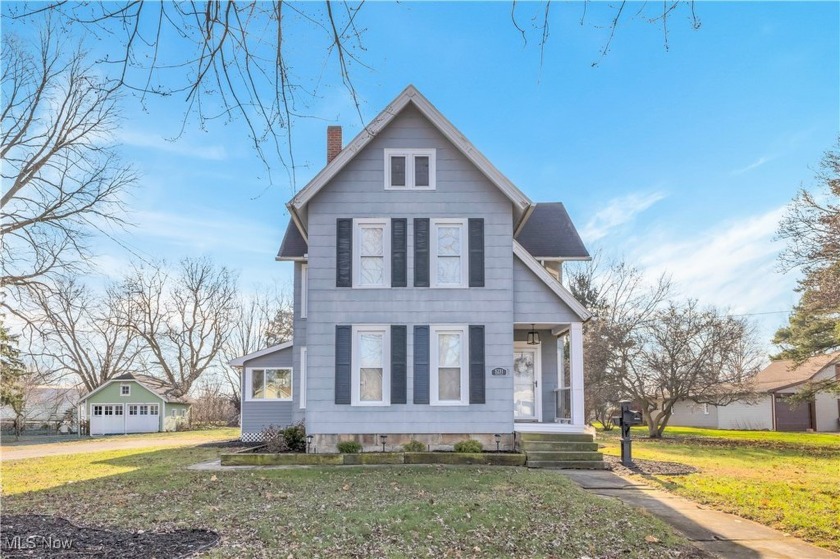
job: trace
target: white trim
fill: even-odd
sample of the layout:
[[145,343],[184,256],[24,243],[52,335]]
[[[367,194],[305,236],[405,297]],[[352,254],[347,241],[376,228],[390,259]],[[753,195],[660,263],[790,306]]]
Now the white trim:
[[[391,391],[390,386],[391,369],[390,354],[390,325],[380,324],[361,324],[352,326],[351,380],[351,405],[360,407],[375,406],[390,406]],[[383,344],[382,367],[383,371],[382,386],[382,401],[361,401],[360,396],[359,334],[363,332],[374,332],[383,334]]]
[[[352,283],[352,287],[356,289],[383,289],[391,287],[391,219],[383,217],[381,218],[353,218]],[[374,285],[361,285],[361,230],[367,226],[373,226],[382,227],[383,231],[383,244],[382,248],[383,270],[382,284]]]
[[293,341],[289,341],[262,349],[240,357],[233,359],[227,363],[228,365],[234,367],[243,367],[245,362],[253,359],[279,351],[289,348],[293,346]]
[[582,424],[580,425],[564,423],[546,423],[524,422],[516,422],[514,425],[514,432],[521,433],[592,433],[592,428]]
[[300,286],[300,296],[301,300],[300,315],[301,319],[307,319],[308,303],[308,263],[301,263]]
[[[258,366],[256,367],[247,367],[245,370],[245,380],[244,391],[245,401],[252,402],[292,402],[294,395],[294,385],[293,381],[294,369],[290,366],[266,366],[262,367]],[[253,392],[252,374],[256,370],[262,370],[265,376],[265,371],[270,371],[289,370],[289,375],[290,389],[291,395],[287,398],[253,398]],[[263,383],[265,377],[263,376]]]
[[300,359],[300,371],[299,394],[299,409],[306,409],[307,371],[307,349],[305,346],[301,348]]
[[[120,384],[120,395],[121,397],[130,396],[131,394],[131,386],[128,382],[124,382]],[[124,393],[123,390],[124,388],[128,388],[128,391]]]
[[[385,178],[384,189],[387,191],[432,191],[436,190],[436,149],[432,148],[430,149],[410,148],[404,149],[384,148],[384,174]],[[391,166],[390,161],[392,157],[404,157],[406,161],[405,168],[405,186],[393,186],[391,183]],[[429,186],[416,186],[415,157],[429,157]]]
[[[535,397],[534,407],[535,415],[531,417],[514,417],[515,421],[542,421],[542,399],[543,379],[541,357],[541,352],[542,344],[533,345],[526,342],[514,342],[514,352],[534,351],[534,380],[536,383],[534,387],[534,399]],[[514,396],[515,394],[515,380],[514,382]]]
[[581,303],[576,300],[572,294],[549,273],[546,269],[542,267],[534,257],[515,240],[513,240],[513,251],[516,256],[565,303],[566,303],[575,314],[584,321],[588,320],[593,316]]
[[[468,239],[468,220],[465,218],[436,218],[430,220],[430,288],[445,289],[453,289],[468,288],[469,284],[468,279],[469,260]],[[460,256],[461,272],[461,280],[459,284],[444,284],[442,285],[437,283],[438,245],[438,236],[436,228],[440,226],[451,226],[456,225],[461,228],[461,252]]]
[[104,389],[113,383],[125,383],[134,382],[138,384],[148,391],[154,396],[160,398],[162,401],[167,399],[156,392],[156,391],[146,385],[141,381],[135,378],[129,379],[122,379],[114,378],[109,380],[84,396],[79,399],[79,403],[83,402],[89,399],[90,397]]
[[584,404],[584,374],[583,351],[583,333],[581,321],[570,324],[569,341],[570,346],[569,351],[571,390],[571,402],[572,406],[571,415],[573,425],[584,425],[585,421]]
[[[376,117],[326,166],[287,204],[297,224],[301,225],[297,210],[301,209],[374,138],[383,129],[411,102],[417,109],[452,143],[496,186],[506,195],[523,214],[516,226],[519,227],[524,221],[524,216],[534,203],[506,177],[459,131],[411,84]],[[305,227],[299,227],[302,237],[307,238]]]
[[[467,325],[438,324],[430,326],[430,377],[429,381],[430,393],[430,406],[469,406],[469,334]],[[439,400],[439,361],[437,336],[442,333],[456,333],[461,335],[460,400]]]

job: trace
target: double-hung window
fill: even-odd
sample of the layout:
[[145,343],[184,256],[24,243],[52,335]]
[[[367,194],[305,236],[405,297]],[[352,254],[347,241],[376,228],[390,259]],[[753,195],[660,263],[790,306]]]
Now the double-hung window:
[[351,405],[367,406],[380,405],[390,405],[390,327],[383,325],[358,325],[353,327],[353,343],[351,375]]
[[391,283],[390,271],[390,220],[386,218],[359,218],[353,220],[354,227],[353,274],[353,286],[360,288],[379,288],[390,287]]
[[385,149],[385,190],[435,190],[436,158],[436,149]]
[[444,288],[459,288],[468,286],[467,229],[467,219],[433,219],[431,223],[431,287]]
[[247,400],[271,400],[292,401],[292,368],[261,368],[259,369],[249,369],[250,379],[250,389],[247,395]]
[[431,337],[430,404],[435,405],[468,405],[468,332],[466,326],[441,325],[431,327]]

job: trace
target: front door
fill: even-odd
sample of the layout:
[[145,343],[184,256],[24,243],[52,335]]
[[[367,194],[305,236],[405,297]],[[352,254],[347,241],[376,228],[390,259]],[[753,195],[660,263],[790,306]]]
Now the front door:
[[526,344],[515,344],[514,351],[514,420],[538,421],[541,415],[540,382],[541,378],[539,346],[530,346]]

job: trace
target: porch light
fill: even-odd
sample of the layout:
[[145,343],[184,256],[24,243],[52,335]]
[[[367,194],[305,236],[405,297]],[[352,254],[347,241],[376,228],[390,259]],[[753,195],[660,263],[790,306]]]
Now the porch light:
[[497,452],[501,451],[500,450],[500,446],[501,434],[495,434],[494,436],[497,449]]
[[532,322],[532,329],[528,332],[527,337],[527,345],[537,345],[541,344],[539,332],[535,330],[535,326]]
[[382,446],[382,451],[384,454],[387,439],[387,435],[380,435],[380,442]]
[[307,444],[307,453],[309,453],[310,449],[314,436],[310,434],[306,436]]

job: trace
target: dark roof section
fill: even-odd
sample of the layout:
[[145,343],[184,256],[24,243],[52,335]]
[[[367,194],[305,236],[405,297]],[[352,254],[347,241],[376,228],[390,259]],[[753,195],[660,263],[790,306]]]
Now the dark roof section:
[[303,238],[298,228],[290,218],[287,227],[278,255],[278,259],[287,258],[300,258],[305,256],[309,250],[306,242]]
[[590,256],[572,222],[563,204],[555,201],[555,203],[537,203],[531,215],[520,232],[516,239],[531,255],[538,259],[543,258],[589,258]]
[[112,380],[136,380],[134,376],[130,373],[126,373],[121,375],[112,378]]

